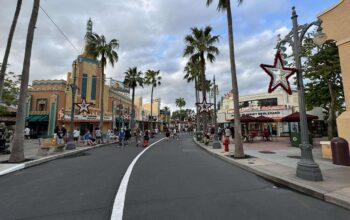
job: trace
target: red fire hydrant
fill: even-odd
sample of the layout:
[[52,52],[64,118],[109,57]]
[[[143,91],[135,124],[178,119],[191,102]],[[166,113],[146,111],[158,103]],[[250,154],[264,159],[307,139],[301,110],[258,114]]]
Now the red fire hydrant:
[[224,144],[223,142],[224,146],[224,151],[227,152],[229,151],[229,146],[230,140],[229,142],[229,137],[225,137]]

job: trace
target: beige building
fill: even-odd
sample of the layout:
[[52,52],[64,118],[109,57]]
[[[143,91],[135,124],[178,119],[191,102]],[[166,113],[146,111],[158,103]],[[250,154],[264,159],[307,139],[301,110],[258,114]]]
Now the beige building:
[[[270,134],[278,136],[289,135],[291,128],[298,130],[298,123],[293,123],[282,122],[281,119],[299,110],[298,101],[298,95],[295,90],[291,96],[282,90],[277,90],[272,93],[262,93],[239,96],[240,106],[240,111],[241,115],[249,115],[254,117],[265,116],[274,119],[274,123],[253,123],[243,124],[244,129],[249,131],[254,130],[261,130],[261,127],[268,127],[270,130]],[[234,115],[233,98],[233,93],[227,93],[223,98],[217,115],[218,123],[229,125],[233,126]],[[313,124],[319,131],[317,132],[322,133],[324,128],[322,127],[323,123],[324,115],[321,108],[316,108],[306,113],[317,116],[321,121],[313,123],[320,123],[318,124]]]
[[337,119],[338,132],[339,136],[345,138],[350,144],[350,78],[350,15],[350,0],[340,0],[339,3],[320,14],[319,17],[322,21],[322,25],[323,31],[327,36],[328,40],[335,40],[338,46],[340,59],[341,69],[343,80],[343,84],[345,97],[346,107],[346,111],[340,115]]

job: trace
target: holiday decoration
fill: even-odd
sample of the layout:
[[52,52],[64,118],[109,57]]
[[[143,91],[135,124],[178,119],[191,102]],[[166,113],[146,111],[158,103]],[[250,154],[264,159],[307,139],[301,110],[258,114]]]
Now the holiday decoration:
[[280,52],[278,51],[275,56],[274,65],[270,65],[262,64],[260,66],[271,78],[271,79],[268,90],[269,93],[273,92],[278,86],[281,86],[287,93],[291,95],[292,91],[288,80],[290,76],[297,72],[297,69],[284,67],[283,60]]
[[205,112],[203,111],[208,112],[209,112],[210,107],[214,104],[210,103],[207,103],[206,99],[204,98],[202,102],[200,103],[196,103],[196,104],[199,108],[199,112]]
[[92,104],[93,103],[87,103],[85,98],[83,98],[81,103],[74,103],[77,105],[79,109],[79,114],[80,114],[84,112],[85,112],[89,114],[90,113],[89,108]]

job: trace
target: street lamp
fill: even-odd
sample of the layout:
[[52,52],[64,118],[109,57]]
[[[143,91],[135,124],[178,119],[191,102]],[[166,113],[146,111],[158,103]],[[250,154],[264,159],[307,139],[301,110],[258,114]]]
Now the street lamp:
[[[301,139],[301,143],[299,146],[301,150],[301,158],[297,165],[296,175],[301,178],[307,180],[316,181],[320,181],[323,179],[321,171],[318,164],[313,160],[312,148],[313,147],[309,140],[308,124],[307,120],[305,103],[303,79],[301,61],[301,52],[303,40],[304,37],[309,28],[315,25],[320,27],[322,21],[318,20],[313,22],[309,24],[298,25],[297,14],[294,6],[292,9],[292,16],[293,28],[291,32],[279,43],[278,48],[283,43],[289,43],[292,47],[295,63],[297,70],[297,79],[298,95],[299,103],[300,121]],[[319,43],[324,43],[325,35],[321,33],[322,29],[319,28],[317,36],[314,40]]]
[[75,106],[74,102],[75,100],[76,88],[77,90],[76,81],[76,66],[77,64],[75,59],[73,62],[74,70],[73,83],[71,84],[70,85],[72,91],[72,95],[71,112],[70,130],[70,131],[67,143],[66,149],[68,150],[72,150],[76,148],[76,144],[73,137],[74,123]]
[[214,116],[215,132],[212,146],[213,146],[214,149],[220,149],[221,147],[221,145],[219,141],[218,140],[218,127],[217,120],[216,103],[216,90],[217,90],[215,82],[215,76],[214,74],[213,80],[213,84],[214,92],[213,90],[214,98]]

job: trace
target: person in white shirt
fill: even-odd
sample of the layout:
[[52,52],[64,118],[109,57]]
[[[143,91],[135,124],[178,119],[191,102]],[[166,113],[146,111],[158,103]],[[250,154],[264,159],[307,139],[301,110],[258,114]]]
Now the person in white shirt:
[[75,142],[79,143],[80,131],[77,127],[76,129],[74,129],[73,133],[73,137]]
[[24,130],[24,134],[26,139],[30,139],[30,128],[26,127]]

